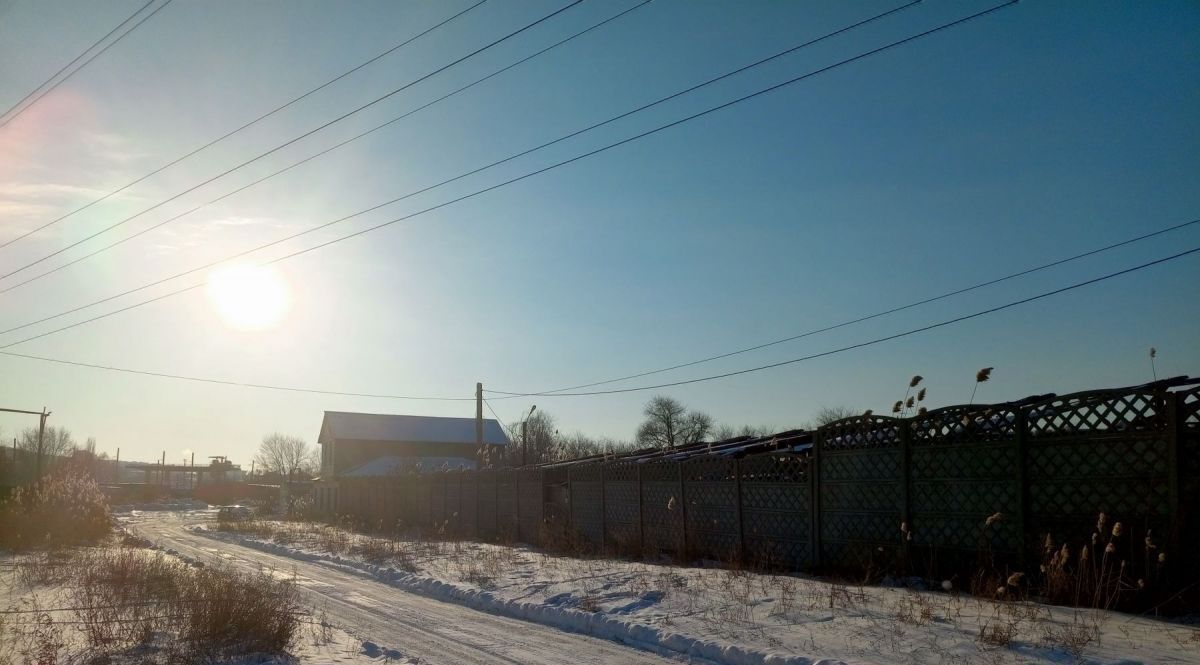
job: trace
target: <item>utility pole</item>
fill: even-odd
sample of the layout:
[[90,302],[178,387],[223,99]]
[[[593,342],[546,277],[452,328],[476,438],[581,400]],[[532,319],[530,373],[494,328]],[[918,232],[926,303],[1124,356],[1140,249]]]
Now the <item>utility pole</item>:
[[484,454],[483,441],[483,392],[482,383],[478,382],[476,386],[476,417],[475,430],[477,449],[477,454],[482,458]]
[[528,413],[522,421],[521,440],[521,467],[525,466],[527,462],[527,422],[528,420],[536,409],[536,405],[533,405]]
[[44,446],[44,436],[46,421],[49,415],[44,406],[40,416],[40,421],[37,450],[36,469],[36,481],[40,482],[42,475],[43,456]]

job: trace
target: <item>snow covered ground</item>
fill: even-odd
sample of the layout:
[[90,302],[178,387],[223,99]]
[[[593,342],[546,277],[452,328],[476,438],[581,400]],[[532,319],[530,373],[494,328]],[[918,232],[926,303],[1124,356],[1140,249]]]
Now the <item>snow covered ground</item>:
[[460,542],[419,542],[373,539],[306,525],[268,523],[258,535],[221,533],[199,512],[187,519],[194,534],[340,570],[354,571],[395,588],[481,610],[719,663],[1053,663],[1142,664],[1200,663],[1200,627],[1102,611],[1086,611],[1021,602],[994,602],[963,594],[842,585],[803,577],[765,575],[714,568],[689,568],[624,561],[553,556],[523,548]]

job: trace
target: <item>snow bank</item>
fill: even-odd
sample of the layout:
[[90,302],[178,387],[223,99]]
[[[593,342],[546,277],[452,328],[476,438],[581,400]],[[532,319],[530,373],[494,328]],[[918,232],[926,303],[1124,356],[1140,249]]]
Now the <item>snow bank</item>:
[[849,665],[841,660],[805,657],[767,652],[747,646],[667,630],[625,618],[539,602],[503,598],[489,591],[410,573],[333,554],[310,552],[234,534],[193,527],[194,532],[216,539],[304,561],[328,563],[369,576],[390,586],[446,602],[452,602],[478,610],[533,622],[627,644],[652,651],[672,653],[723,665]]

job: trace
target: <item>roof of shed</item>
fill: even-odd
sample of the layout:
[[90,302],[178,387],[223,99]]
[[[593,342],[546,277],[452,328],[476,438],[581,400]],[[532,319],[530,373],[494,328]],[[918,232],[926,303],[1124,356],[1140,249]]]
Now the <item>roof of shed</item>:
[[[349,440],[426,443],[475,444],[475,418],[465,418],[357,413],[349,412],[325,411],[318,443],[329,443],[335,440]],[[507,445],[509,441],[499,422],[493,419],[484,419],[483,424],[483,440],[486,445]]]

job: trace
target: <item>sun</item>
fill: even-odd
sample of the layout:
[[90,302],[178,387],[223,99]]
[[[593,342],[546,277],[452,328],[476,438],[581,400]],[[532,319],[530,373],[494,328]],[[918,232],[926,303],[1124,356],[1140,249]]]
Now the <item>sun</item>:
[[207,283],[207,294],[210,301],[226,325],[234,329],[251,331],[268,329],[278,325],[290,308],[290,293],[286,282],[277,270],[269,267],[245,265],[236,265],[218,269],[212,273]]

